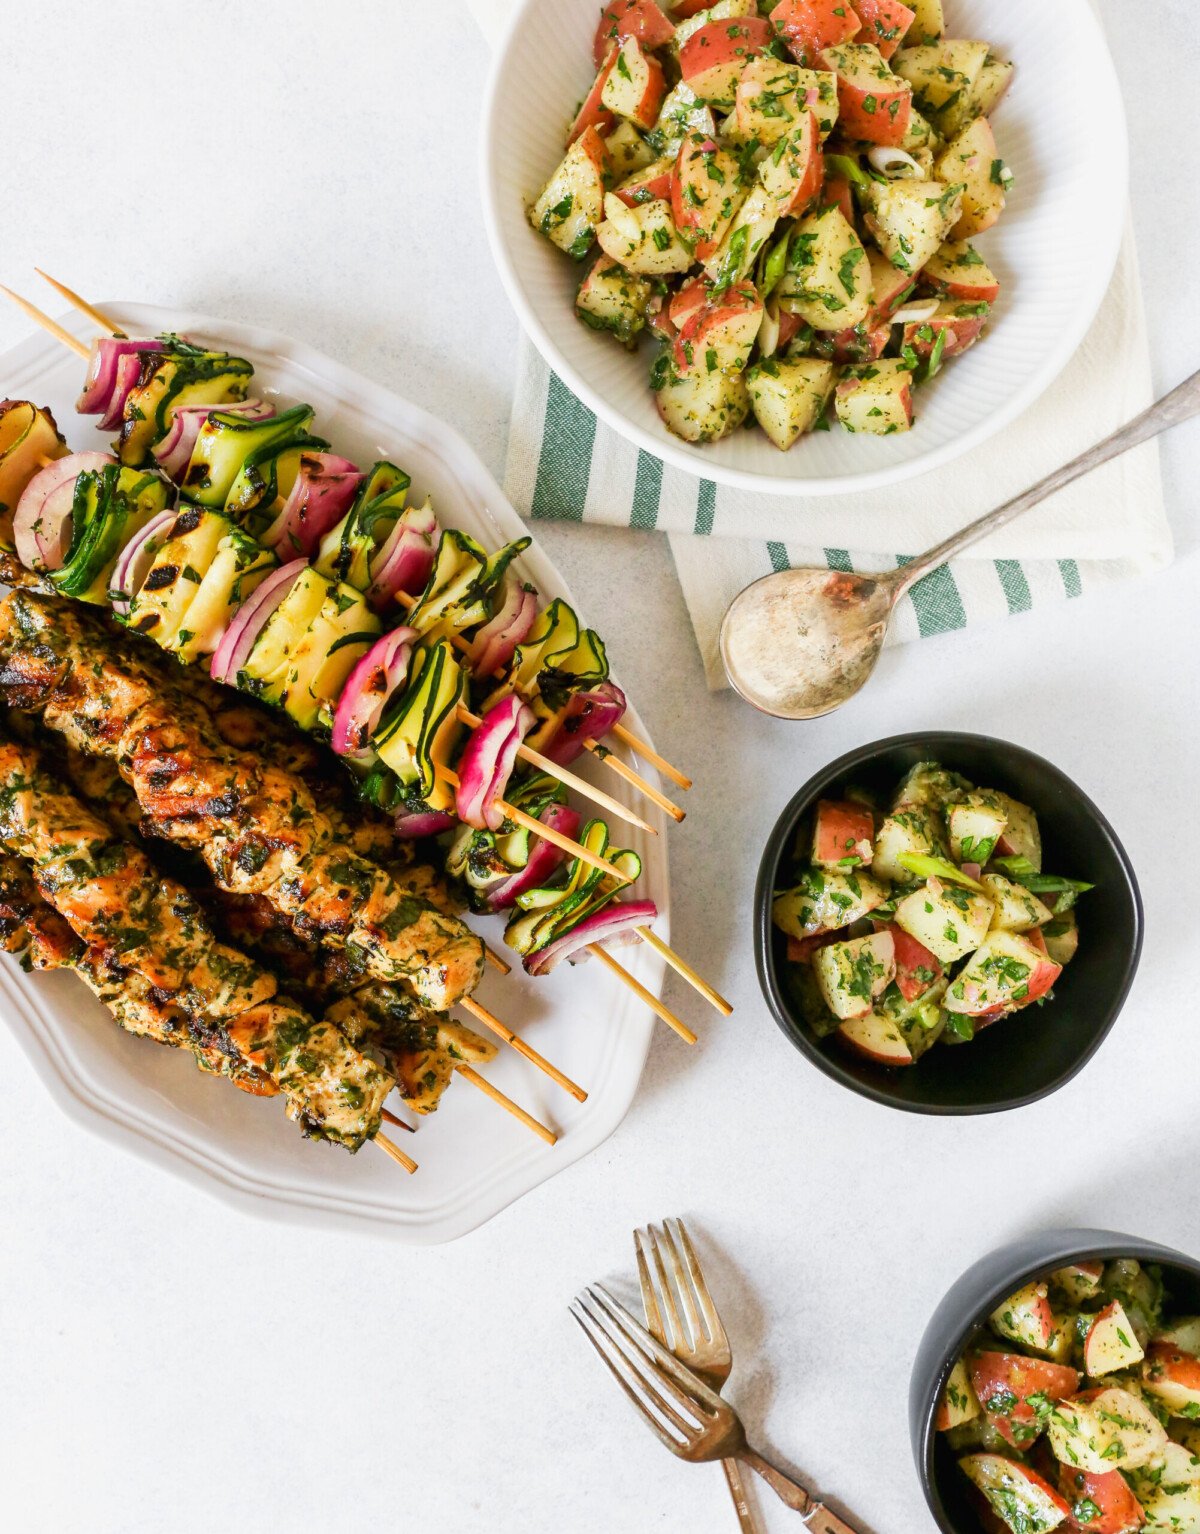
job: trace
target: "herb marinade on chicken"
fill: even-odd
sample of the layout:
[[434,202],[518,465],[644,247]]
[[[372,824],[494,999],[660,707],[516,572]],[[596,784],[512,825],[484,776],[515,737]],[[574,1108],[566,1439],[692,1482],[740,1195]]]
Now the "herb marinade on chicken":
[[12,707],[40,712],[45,724],[80,750],[111,756],[136,793],[151,832],[196,849],[221,887],[235,894],[263,894],[299,933],[345,949],[373,979],[409,985],[422,1005],[439,1012],[469,994],[481,977],[483,944],[464,924],[403,887],[386,870],[356,852],[295,770],[229,745],[198,701],[151,669],[122,636],[77,607],[61,605],[27,592],[13,592],[0,603],[0,693]]

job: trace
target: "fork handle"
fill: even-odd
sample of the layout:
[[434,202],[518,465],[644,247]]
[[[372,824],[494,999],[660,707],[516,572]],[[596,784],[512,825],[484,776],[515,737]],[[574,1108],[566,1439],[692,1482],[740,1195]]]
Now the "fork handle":
[[859,1534],[821,1503],[814,1500],[810,1492],[772,1465],[750,1448],[740,1450],[737,1457],[762,1477],[787,1507],[807,1516],[803,1520],[812,1534]]
[[759,1526],[747,1501],[740,1468],[736,1459],[726,1458],[721,1463],[739,1521],[739,1526],[743,1534],[760,1534]]

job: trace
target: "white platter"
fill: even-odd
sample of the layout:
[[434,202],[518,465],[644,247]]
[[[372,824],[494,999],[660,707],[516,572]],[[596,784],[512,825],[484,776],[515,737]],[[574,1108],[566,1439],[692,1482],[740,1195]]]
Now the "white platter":
[[1015,175],[1015,186],[1001,223],[976,241],[1004,286],[986,338],[917,395],[917,424],[910,433],[870,439],[838,429],[807,436],[784,455],[758,430],[740,430],[719,443],[692,446],[670,435],[660,421],[648,386],[651,346],[632,354],[577,321],[572,302],[583,269],[531,229],[524,213],[562,156],[565,128],[593,81],[592,44],[599,10],[594,0],[520,0],[495,56],[483,118],[481,156],[485,218],[494,258],[521,323],[551,367],[603,421],[648,452],[690,472],[737,487],[780,495],[849,494],[897,483],[948,463],[1011,423],[1045,391],[1075,352],[1094,318],[1113,274],[1126,214],[1129,150],[1120,88],[1098,19],[1088,0],[945,0],[951,36],[985,39],[1017,66],[1013,86],[994,116],[999,151]]
[[[601,1144],[624,1118],[638,1086],[654,1021],[647,1009],[596,963],[561,968],[544,980],[487,973],[478,998],[590,1093],[582,1106],[506,1047],[487,1070],[488,1078],[561,1135],[550,1148],[464,1082],[453,1082],[439,1110],[414,1135],[394,1134],[421,1166],[411,1178],[369,1145],[358,1156],[301,1138],[275,1101],[257,1101],[200,1074],[187,1056],[124,1035],[76,979],[64,974],[26,976],[12,959],[0,955],[0,1010],[58,1104],[80,1124],[194,1184],[266,1217],[366,1229],[402,1242],[425,1245],[457,1238]],[[103,304],[136,335],[175,330],[247,356],[255,365],[257,393],[310,402],[317,410],[316,430],[361,465],[386,456],[412,474],[415,494],[430,494],[443,525],[461,527],[490,549],[525,533],[523,524],[464,440],[428,413],[304,346],[267,331],[149,307]],[[104,445],[91,419],[73,413],[83,369],[79,359],[42,334],[0,357],[0,393],[49,405],[73,449]],[[614,824],[614,840],[641,853],[645,871],[638,888],[658,902],[657,932],[669,937],[666,839]],[[535,544],[517,566],[544,596],[572,596]],[[621,950],[621,961],[652,993],[661,991],[664,963],[643,944]],[[472,923],[500,950],[501,922],[471,917]],[[645,728],[631,709],[629,726],[645,740]],[[621,794],[620,779],[604,773],[606,789]],[[599,772],[589,760],[575,769],[587,777]],[[63,324],[90,339],[77,317]]]

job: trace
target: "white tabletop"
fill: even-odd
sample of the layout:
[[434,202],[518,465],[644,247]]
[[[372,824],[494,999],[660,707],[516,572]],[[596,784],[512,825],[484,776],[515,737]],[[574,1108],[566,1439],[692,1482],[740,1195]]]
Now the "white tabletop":
[[[1167,575],[992,628],[892,652],[870,694],[828,722],[793,728],[759,719],[729,695],[709,697],[664,542],[649,535],[544,526],[538,533],[581,597],[664,750],[696,775],[686,823],[673,832],[675,940],[738,1005],[725,1023],[676,986],[669,999],[703,1034],[696,1050],[661,1032],[634,1110],[606,1146],[455,1246],[419,1251],[257,1222],[81,1133],[58,1114],[12,1039],[0,1028],[9,1115],[0,1126],[0,1349],[6,1398],[0,1456],[4,1511],[22,1531],[256,1534],[274,1528],[489,1530],[491,1534],[724,1534],[735,1526],[718,1471],[675,1463],[633,1418],[567,1316],[566,1301],[586,1280],[629,1275],[633,1225],[683,1211],[699,1237],[736,1346],[732,1393],[754,1439],[886,1534],[929,1526],[910,1458],[905,1406],[911,1356],[930,1310],[959,1270],[995,1243],[1050,1222],[1114,1225],[1200,1253],[1196,1176],[1196,903],[1192,887],[1198,778],[1195,484],[1200,436],[1192,426],[1165,445],[1164,472],[1181,557]],[[476,130],[487,52],[466,17],[450,6],[326,4],[116,7],[61,0],[6,15],[3,280],[36,295],[35,261],[91,295],[178,305],[292,333],[443,414],[501,471],[516,334],[476,217]],[[752,971],[748,906],[761,843],[783,804],[811,770],[852,746],[911,726],[987,730],[1032,746],[1073,774],[1116,823],[1141,877],[1149,928],[1141,976],[1117,1028],[1088,1071],[1048,1102],[1001,1118],[943,1122],[893,1113],[851,1096],[810,1069],[770,1022]],[[1165,390],[1198,364],[1200,206],[1182,109],[1200,62],[1191,4],[1159,0],[1152,10],[1102,0],[1132,111],[1134,195],[1158,385]],[[0,348],[25,334],[24,320],[2,311]],[[765,1528],[797,1528],[794,1516],[764,1503]]]

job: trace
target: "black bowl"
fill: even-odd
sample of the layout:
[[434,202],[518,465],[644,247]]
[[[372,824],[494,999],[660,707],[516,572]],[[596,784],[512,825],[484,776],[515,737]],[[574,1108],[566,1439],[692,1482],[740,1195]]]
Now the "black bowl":
[[1043,1232],[998,1249],[975,1263],[956,1282],[933,1314],[918,1349],[911,1378],[909,1405],[910,1436],[918,1475],[935,1522],[945,1534],[982,1534],[983,1527],[969,1494],[969,1482],[956,1466],[953,1454],[933,1425],[943,1386],[968,1339],[1004,1299],[1028,1283],[1045,1279],[1052,1270],[1077,1262],[1128,1257],[1162,1266],[1165,1286],[1173,1308],[1182,1314],[1200,1311],[1200,1262],[1174,1250],[1116,1232],[1084,1229]]
[[[944,1115],[994,1112],[1025,1105],[1056,1091],[1087,1063],[1115,1021],[1135,975],[1143,939],[1142,905],[1133,869],[1114,831],[1091,800],[1059,769],[1021,746],[987,737],[959,733],[927,732],[875,742],[843,756],[809,780],[787,806],[766,843],[755,894],[755,949],[760,985],[777,1023],[793,1044],[827,1075],[864,1096],[904,1111]],[[1039,816],[1046,870],[1094,884],[1079,903],[1080,946],[1049,1001],[1006,1018],[963,1047],[935,1047],[914,1066],[890,1069],[854,1055],[837,1035],[822,1039],[804,1022],[784,936],[771,922],[772,893],[787,883],[797,825],[819,800],[855,784],[889,794],[912,765],[932,759],[981,786],[999,789],[1030,805]]]

